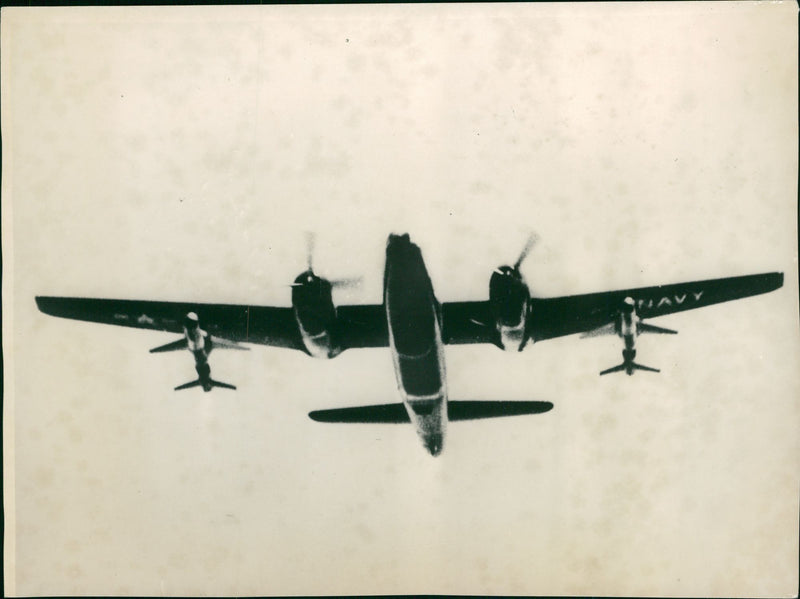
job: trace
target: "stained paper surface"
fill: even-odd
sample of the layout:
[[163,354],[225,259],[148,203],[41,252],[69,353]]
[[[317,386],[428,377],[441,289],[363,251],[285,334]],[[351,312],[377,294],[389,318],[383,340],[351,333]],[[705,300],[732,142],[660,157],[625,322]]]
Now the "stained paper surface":
[[[104,595],[469,594],[708,596],[790,596],[797,590],[800,391],[797,280],[797,3],[618,4],[2,9],[3,277],[5,588],[8,595]],[[442,456],[428,456],[410,426],[334,425],[310,421],[311,410],[400,401],[387,349],[350,350],[328,362],[274,347],[212,354],[213,372],[239,390],[171,390],[195,375],[189,353],[148,354],[175,335],[57,319],[36,310],[36,295],[290,305],[290,281],[306,267],[304,232],[316,233],[314,267],[326,277],[364,277],[360,288],[335,290],[336,303],[380,303],[386,237],[406,231],[421,248],[439,301],[485,300],[492,268],[514,262],[532,230],[540,239],[521,268],[535,296],[546,297],[773,271],[784,272],[785,285],[773,293],[657,319],[679,335],[640,337],[637,359],[662,373],[597,375],[620,361],[620,339],[567,337],[535,344],[519,354],[479,345],[446,348],[450,398],[551,401],[555,409],[542,415],[451,424]]]

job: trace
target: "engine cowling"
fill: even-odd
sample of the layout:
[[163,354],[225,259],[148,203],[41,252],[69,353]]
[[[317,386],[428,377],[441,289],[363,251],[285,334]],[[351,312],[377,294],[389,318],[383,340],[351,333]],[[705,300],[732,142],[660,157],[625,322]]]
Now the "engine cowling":
[[489,286],[490,305],[496,329],[499,334],[501,347],[508,351],[521,351],[527,341],[526,332],[526,327],[529,310],[530,292],[518,269],[510,266],[502,266],[494,270],[490,279]]
[[330,282],[308,270],[297,277],[292,286],[292,302],[296,320],[306,349],[311,356],[319,358],[332,358],[342,351],[337,342],[335,331],[336,327],[336,312],[332,299],[332,286]]

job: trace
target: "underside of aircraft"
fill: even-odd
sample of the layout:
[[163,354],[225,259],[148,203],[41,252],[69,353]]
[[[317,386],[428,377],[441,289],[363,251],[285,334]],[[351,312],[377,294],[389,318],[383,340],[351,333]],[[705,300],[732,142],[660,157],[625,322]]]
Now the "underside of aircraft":
[[622,362],[598,373],[602,375],[620,372],[660,371],[636,362],[636,338],[642,334],[676,334],[672,330],[644,320],[774,291],[783,285],[783,273],[777,272],[549,298],[533,297],[519,269],[535,241],[531,238],[514,264],[499,266],[490,274],[488,300],[438,303],[419,247],[406,234],[388,236],[382,304],[334,306],[332,288],[351,282],[324,279],[314,272],[312,262],[313,246],[309,241],[308,266],[293,282],[291,307],[42,296],[35,297],[40,311],[58,317],[180,334],[180,339],[150,350],[154,352],[188,350],[193,353],[198,379],[174,388],[180,390],[198,386],[209,392],[214,387],[236,389],[233,385],[212,379],[208,359],[213,348],[248,349],[239,343],[259,344],[296,350],[321,359],[330,359],[351,348],[390,348],[402,403],[312,411],[308,416],[319,422],[378,423],[412,422],[426,449],[434,456],[442,451],[447,422],[547,412],[554,404],[540,401],[450,401],[447,392],[443,346],[458,344],[489,344],[506,351],[521,351],[533,343],[573,334],[585,336],[616,335],[623,341]]

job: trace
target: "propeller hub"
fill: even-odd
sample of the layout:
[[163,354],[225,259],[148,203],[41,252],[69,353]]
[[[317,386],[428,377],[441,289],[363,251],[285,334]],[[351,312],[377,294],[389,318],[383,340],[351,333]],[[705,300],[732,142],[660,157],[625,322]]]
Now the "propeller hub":
[[516,279],[520,279],[521,275],[518,269],[507,265],[497,267],[494,271],[497,275],[505,277],[512,277]]
[[362,281],[362,277],[356,277],[332,279],[323,278],[315,274],[313,268],[313,261],[316,243],[316,238],[313,233],[307,232],[305,237],[306,241],[306,262],[307,266],[306,270],[297,277],[291,287],[311,286],[324,284],[333,288],[342,289],[355,288],[361,285]]
[[313,285],[319,282],[322,279],[311,270],[306,270],[298,275],[294,281],[293,287]]

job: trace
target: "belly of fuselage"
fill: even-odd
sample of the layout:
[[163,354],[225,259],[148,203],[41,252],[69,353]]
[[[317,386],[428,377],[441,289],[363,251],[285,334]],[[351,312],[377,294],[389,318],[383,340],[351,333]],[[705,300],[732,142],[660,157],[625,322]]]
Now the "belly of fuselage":
[[413,424],[420,439],[428,452],[435,456],[442,452],[447,421],[446,399],[443,394],[434,399],[414,400],[405,397],[404,403],[410,419]]
[[410,398],[427,398],[440,394],[444,386],[441,341],[437,310],[438,306],[433,293],[432,285],[423,261],[419,248],[408,240],[408,236],[391,236],[387,249],[384,296],[391,346],[394,356],[399,385]]
[[407,236],[391,236],[388,244],[384,288],[384,296],[391,347],[397,382],[410,418],[423,442],[430,453],[437,455],[442,449],[446,418],[446,393],[445,372],[438,309],[431,282],[418,247],[410,242]]

